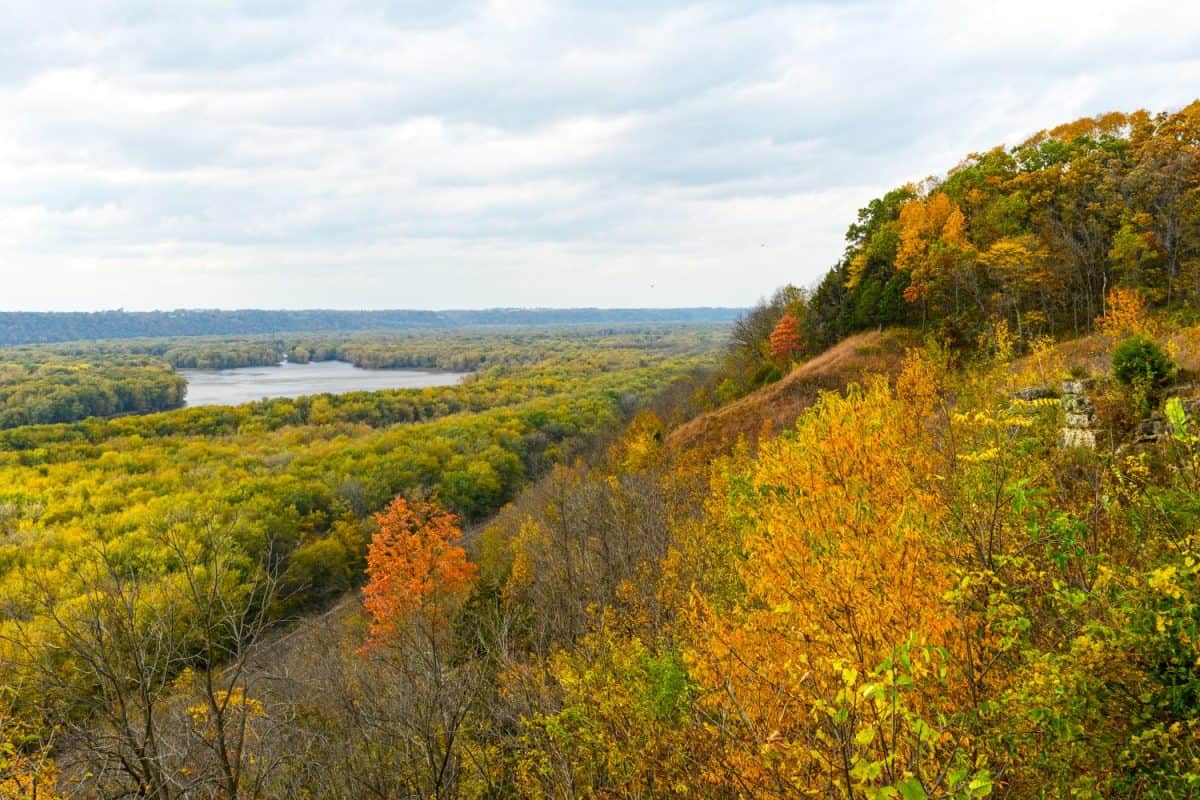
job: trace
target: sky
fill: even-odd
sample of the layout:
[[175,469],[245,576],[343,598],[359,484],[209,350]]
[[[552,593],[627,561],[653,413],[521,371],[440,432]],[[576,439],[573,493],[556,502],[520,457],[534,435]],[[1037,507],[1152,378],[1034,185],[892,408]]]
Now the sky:
[[1044,127],[1111,110],[1173,110],[1200,96],[1200,3],[1008,2],[669,3],[652,0],[559,3],[528,0],[397,2],[86,0],[9,0],[0,29],[0,310],[227,308],[402,308],[747,306],[786,282],[810,286],[836,261],[855,210],[890,188],[947,170],[969,153],[1021,141]]

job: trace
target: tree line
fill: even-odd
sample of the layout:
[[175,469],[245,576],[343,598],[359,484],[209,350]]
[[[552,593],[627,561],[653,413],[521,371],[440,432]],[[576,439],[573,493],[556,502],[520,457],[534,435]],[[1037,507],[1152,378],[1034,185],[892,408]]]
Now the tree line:
[[331,310],[220,310],[184,309],[169,311],[132,312],[121,310],[90,312],[0,312],[0,346],[35,343],[129,338],[369,331],[449,330],[481,326],[530,326],[600,324],[604,325],[704,323],[729,322],[742,310],[738,308],[682,308],[608,309],[599,308],[553,309],[498,308],[494,309],[433,311],[419,310],[347,311]]

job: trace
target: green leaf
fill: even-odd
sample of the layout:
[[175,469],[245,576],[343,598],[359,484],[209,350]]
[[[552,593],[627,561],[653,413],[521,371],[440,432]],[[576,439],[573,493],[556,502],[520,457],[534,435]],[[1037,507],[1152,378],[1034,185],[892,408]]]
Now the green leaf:
[[918,779],[914,777],[902,779],[896,786],[903,800],[926,800],[927,795],[923,787]]
[[983,771],[971,780],[968,786],[969,796],[973,798],[980,798],[989,796],[992,792],[993,786],[990,775],[987,771]]
[[1167,402],[1164,410],[1166,418],[1172,427],[1175,438],[1182,441],[1186,439],[1187,416],[1179,397],[1172,397]]

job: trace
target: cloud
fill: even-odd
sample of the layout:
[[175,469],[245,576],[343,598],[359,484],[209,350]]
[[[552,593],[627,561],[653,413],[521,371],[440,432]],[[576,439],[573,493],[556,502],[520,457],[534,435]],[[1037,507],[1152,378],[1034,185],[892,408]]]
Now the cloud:
[[138,0],[17,2],[0,21],[0,259],[0,309],[46,309],[212,307],[471,307],[505,305],[625,305],[748,304],[783,282],[811,283],[838,258],[853,211],[893,185],[945,170],[965,155],[1083,115],[1118,109],[1177,107],[1193,99],[1200,80],[1200,10],[1177,4],[1015,2],[986,7],[945,2],[656,2],[559,3],[542,0],[437,3],[315,0],[171,4]]

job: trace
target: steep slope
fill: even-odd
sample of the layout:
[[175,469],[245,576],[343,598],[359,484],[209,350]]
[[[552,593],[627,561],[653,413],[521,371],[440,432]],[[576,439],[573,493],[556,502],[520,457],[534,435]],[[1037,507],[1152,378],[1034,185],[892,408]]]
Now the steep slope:
[[910,330],[891,329],[856,333],[800,365],[781,380],[752,393],[734,402],[702,415],[672,431],[667,444],[675,451],[692,451],[712,455],[729,449],[742,437],[754,445],[766,426],[776,432],[790,427],[803,410],[815,400],[821,391],[843,389],[852,382],[860,381],[868,374],[896,374],[906,349],[917,344],[917,334]]

